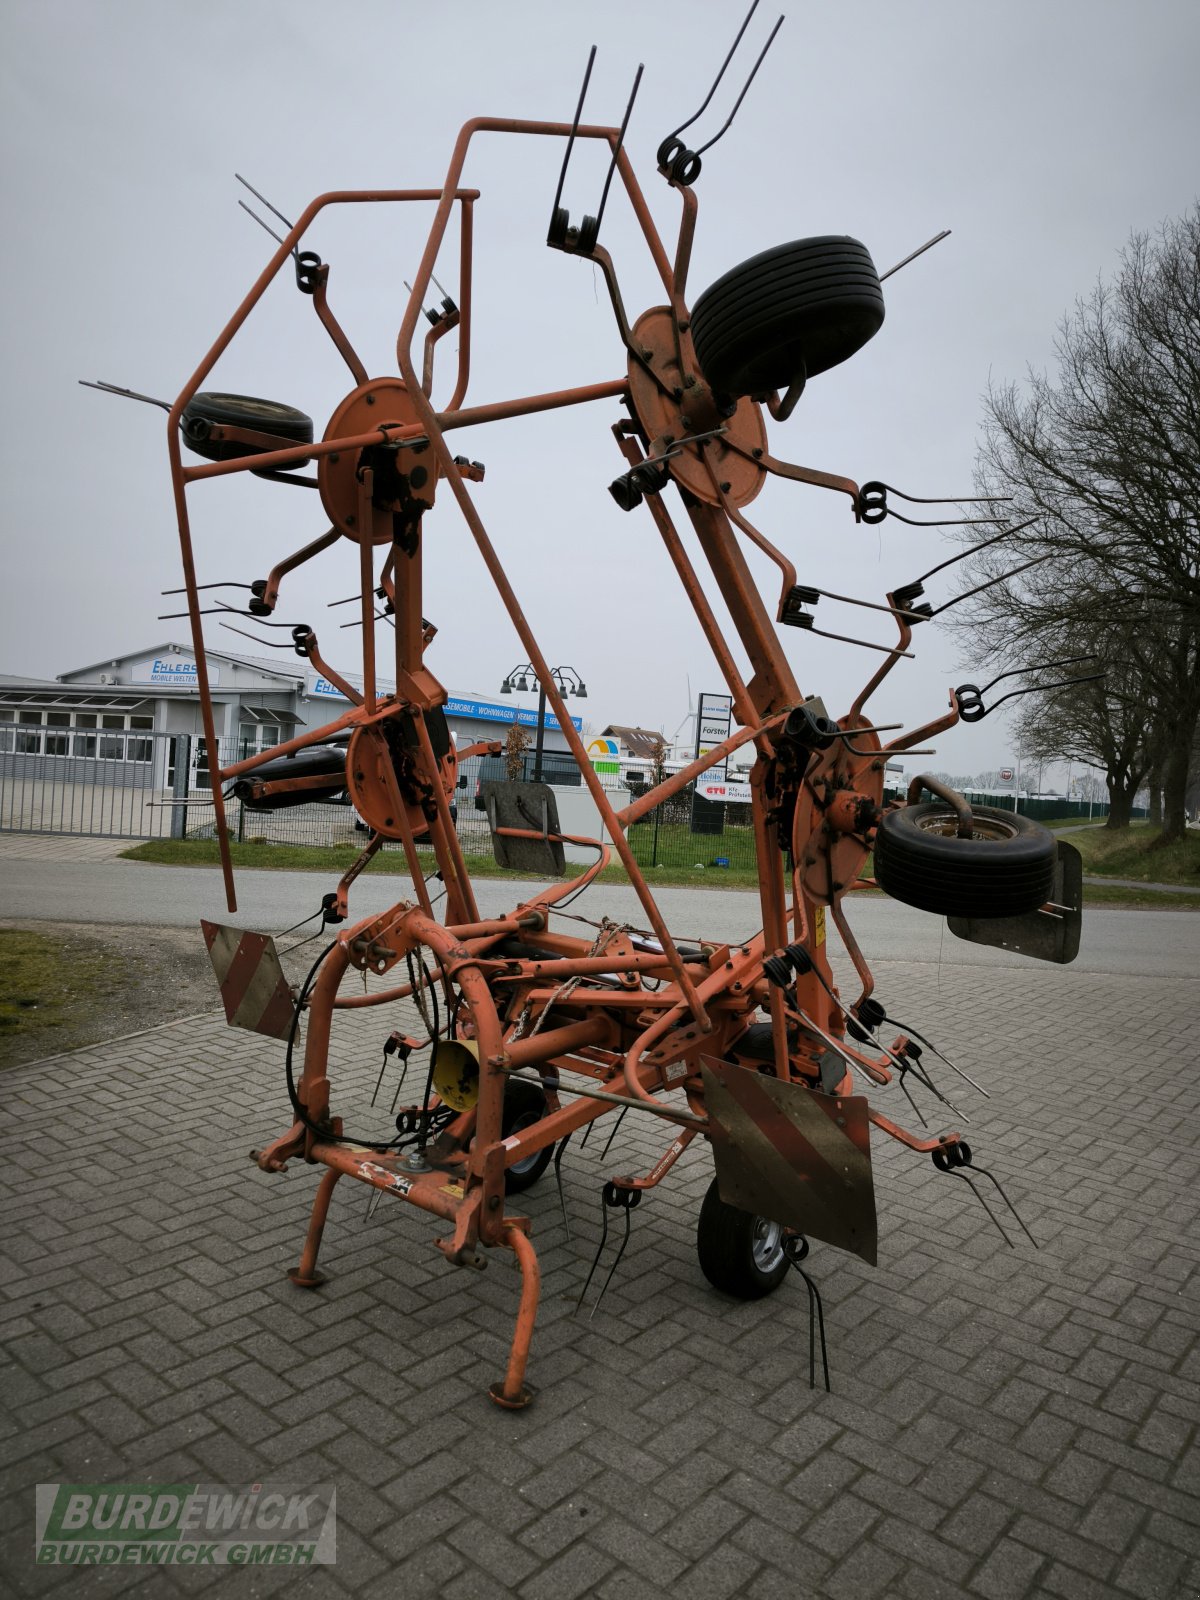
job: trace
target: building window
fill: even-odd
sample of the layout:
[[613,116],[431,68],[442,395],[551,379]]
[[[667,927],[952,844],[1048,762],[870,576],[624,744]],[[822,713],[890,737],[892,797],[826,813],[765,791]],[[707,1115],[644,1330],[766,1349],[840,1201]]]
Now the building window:
[[26,725],[33,724],[40,725],[42,721],[42,712],[39,710],[22,710],[19,714],[19,722]]
[[95,713],[77,712],[74,715],[74,725],[78,728],[94,728],[98,725]]
[[96,753],[96,736],[92,734],[84,734],[76,733],[73,737],[73,754],[78,757],[94,757]]
[[45,736],[44,750],[47,756],[67,756],[69,752],[69,735],[64,732],[52,732],[48,731]]
[[71,718],[69,713],[50,711],[46,713],[46,722],[48,726],[55,727],[66,727],[70,726]]
[[145,729],[149,730],[153,728],[153,716],[146,716],[138,715],[129,717],[129,727],[132,729]]
[[153,755],[153,740],[146,738],[139,738],[131,736],[126,741],[126,759],[130,761],[145,762],[151,762]]
[[116,714],[104,714],[101,721],[101,726],[106,729],[117,729],[124,730],[126,723],[124,715]]
[[121,760],[124,755],[124,737],[106,734],[99,737],[99,755],[102,760]]
[[276,723],[241,722],[239,726],[238,747],[238,759],[246,759],[280,743],[283,736],[283,728]]
[[39,754],[41,747],[41,733],[33,730],[28,731],[18,728],[16,732],[16,742],[15,746],[17,753],[30,754]]

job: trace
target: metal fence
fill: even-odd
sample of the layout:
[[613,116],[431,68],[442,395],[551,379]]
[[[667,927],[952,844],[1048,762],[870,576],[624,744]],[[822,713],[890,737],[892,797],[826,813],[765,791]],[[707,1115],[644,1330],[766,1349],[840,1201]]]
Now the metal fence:
[[[85,744],[78,736],[0,728],[0,831],[130,839],[212,839],[216,831],[206,748],[200,737],[146,732],[96,735]],[[695,802],[690,788],[660,805],[629,829],[629,842],[641,867],[752,867],[754,856],[748,807]],[[226,801],[227,823],[235,842],[322,848],[363,845],[367,831],[350,804],[311,803],[271,812],[254,812],[230,794]],[[486,779],[504,777],[503,758],[477,757],[461,763],[454,807],[458,837],[467,856],[492,857],[491,836],[479,786]],[[543,776],[552,784],[578,788],[582,780],[572,760],[546,752]],[[220,759],[222,767],[255,752],[242,742],[221,742]],[[601,775],[617,806],[625,804],[629,791],[615,773]],[[523,776],[533,777],[533,754],[526,755]]]
[[172,835],[173,801],[178,772],[188,774],[192,755],[189,739],[147,732],[73,733],[64,731],[5,727],[0,730],[0,831],[117,837],[140,839]]
[[[203,839],[216,837],[205,741],[191,736],[133,732],[81,736],[0,728],[0,831],[147,839]],[[749,805],[713,804],[695,797],[690,787],[657,806],[628,829],[628,842],[641,868],[710,869],[753,874],[755,852]],[[242,843],[323,847],[363,845],[367,831],[349,804],[312,803],[265,813],[248,810],[232,795],[225,803],[231,836]],[[458,836],[467,857],[492,857],[491,836],[480,790],[481,782],[506,775],[502,757],[477,757],[461,763],[454,807]],[[1019,801],[1020,812],[1037,817],[1104,818],[1108,805],[1040,799]],[[582,779],[570,758],[546,752],[543,776],[553,784],[578,787]],[[221,745],[222,766],[254,754],[254,746],[232,741]],[[618,807],[629,792],[616,773],[602,776]],[[968,798],[994,805],[1012,804],[994,795],[971,794]],[[533,777],[533,755],[526,755],[523,776]]]
[[[715,806],[701,799],[694,808],[692,787],[667,800],[630,827],[627,836],[636,860],[642,868],[673,867],[754,868],[754,848],[749,806]],[[365,843],[367,830],[349,805],[308,804],[270,813],[258,813],[242,807],[235,797],[226,802],[231,837],[242,842],[320,847]],[[466,857],[492,859],[492,839],[481,790],[483,781],[503,777],[503,761],[488,757],[471,759],[459,765],[459,786],[453,798],[456,831]],[[211,804],[202,811],[189,803],[186,833],[191,839],[216,836]],[[570,789],[582,786],[577,768],[546,762],[543,777],[552,783]],[[626,804],[630,791],[615,774],[600,776],[616,807]],[[533,778],[533,756],[527,757],[523,777]]]

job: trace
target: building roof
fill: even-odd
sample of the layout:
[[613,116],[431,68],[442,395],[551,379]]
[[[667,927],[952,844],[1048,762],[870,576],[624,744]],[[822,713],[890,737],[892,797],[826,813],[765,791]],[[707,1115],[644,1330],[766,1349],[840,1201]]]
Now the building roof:
[[110,686],[97,683],[77,683],[65,684],[55,680],[41,680],[0,673],[0,702],[9,707],[29,706],[41,709],[58,707],[76,710],[126,712],[144,705],[152,707],[154,696],[145,685],[129,686]]
[[631,755],[640,759],[652,760],[667,752],[667,741],[661,732],[614,724],[606,727],[602,732],[602,737],[614,736],[628,749]]
[[[212,659],[250,667],[263,673],[293,681],[303,681],[306,673],[305,665],[297,658],[293,661],[285,657],[280,659],[253,657],[206,646],[206,655]],[[175,641],[167,641],[144,649],[128,650],[93,664],[71,670],[71,675],[105,670],[115,663],[135,657],[174,653],[194,655],[193,646]]]

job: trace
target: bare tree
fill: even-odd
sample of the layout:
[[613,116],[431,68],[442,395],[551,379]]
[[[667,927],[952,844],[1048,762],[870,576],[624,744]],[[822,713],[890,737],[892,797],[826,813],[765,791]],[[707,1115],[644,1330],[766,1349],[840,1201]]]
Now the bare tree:
[[668,745],[664,736],[660,733],[657,737],[650,759],[650,765],[651,785],[657,786],[665,781],[668,774],[667,769]]
[[1076,688],[1031,698],[1017,726],[1021,752],[1040,760],[1066,760],[1096,767],[1104,772],[1110,806],[1106,826],[1115,829],[1129,826],[1133,805],[1160,748],[1151,710],[1137,695],[1120,691],[1109,677],[1102,682],[1082,683]]
[[504,747],[504,756],[506,777],[510,781],[518,781],[523,777],[525,753],[532,743],[531,736],[515,720],[509,727],[506,733]]
[[[1105,766],[1118,820],[1145,775],[1156,771],[1161,785],[1164,844],[1183,835],[1189,769],[1200,716],[1200,210],[1200,205],[1153,236],[1135,235],[1123,253],[1113,283],[1099,283],[1062,322],[1057,339],[1057,378],[1030,372],[1024,384],[990,388],[976,478],[984,491],[1012,496],[1012,521],[1032,524],[972,560],[964,588],[1013,566],[1013,555],[1041,563],[963,604],[974,657],[1020,665],[1092,651],[1107,671],[1110,694],[1068,701],[1087,728],[1059,751]],[[1067,728],[1047,696],[1026,715],[1029,732],[1040,715],[1046,731]],[[1131,723],[1144,724],[1131,745]]]

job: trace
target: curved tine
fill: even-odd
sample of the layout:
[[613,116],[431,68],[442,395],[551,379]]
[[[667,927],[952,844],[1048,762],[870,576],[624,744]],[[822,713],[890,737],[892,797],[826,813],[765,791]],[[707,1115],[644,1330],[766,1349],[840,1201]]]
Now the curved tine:
[[626,1115],[629,1108],[626,1105],[620,1112],[616,1119],[607,1141],[601,1154],[601,1161],[604,1161]]
[[1100,681],[1106,678],[1107,672],[1098,673],[1048,684],[1036,684],[1010,691],[992,704],[984,715],[990,714],[1007,701],[1031,693],[1047,693],[1089,682]]
[[625,1231],[610,1269],[589,1316],[589,1322],[593,1320],[622,1258],[631,1234],[631,1207],[624,1207]]
[[761,65],[785,19],[782,14],[778,19],[755,63],[726,121],[714,137],[695,151],[694,155],[699,156],[714,146],[724,135],[731,125]]
[[80,385],[92,388],[121,397],[125,397],[153,405],[165,410],[169,413],[172,408],[171,403],[133,391],[127,388],[111,384],[104,381],[78,380]]
[[971,1121],[970,1117],[953,1104],[940,1090],[924,1069],[910,1060],[908,1064],[908,1070],[912,1071],[917,1080],[932,1093],[938,1101],[947,1106],[954,1116],[969,1125]]
[[818,636],[881,652],[893,657],[902,657],[908,659],[913,659],[913,652],[897,647],[891,647],[873,642],[854,638],[815,628],[809,628],[804,630]]
[[593,44],[590,50],[574,118],[562,164],[557,188],[552,206],[552,219],[559,206],[575,138],[580,121],[592,70],[598,48]]
[[886,1020],[906,1034],[914,1038],[931,1051],[962,1079],[968,1083],[986,1098],[991,1098],[990,1094],[968,1074],[951,1060],[930,1040],[914,1028],[906,1025],[900,1020],[889,1014]]
[[600,1260],[607,1241],[609,1223],[608,1218],[609,1207],[604,1203],[602,1191],[602,1236],[588,1274],[572,1312],[572,1316],[577,1315],[583,1304],[589,1287]]
[[263,640],[259,637],[244,630],[237,628],[226,622],[220,622],[220,626],[249,639],[260,646],[285,650],[289,650],[293,648],[292,644]]
[[850,729],[838,730],[833,736],[844,740],[852,738],[860,734],[869,732],[877,734],[886,731],[896,731],[904,727],[904,723],[887,725],[863,725]]
[[[379,611],[374,611],[374,619],[377,621],[383,620],[395,627],[394,619],[386,613]],[[346,624],[339,625],[339,631],[343,631],[347,629],[362,627],[363,623],[361,619],[356,619]]]
[[759,0],[752,0],[751,6],[731,47],[714,80],[706,97],[696,112],[669,135],[669,139],[675,139],[680,133],[693,124],[709,105],[722,78],[739,45],[756,10]]
[[[1006,678],[1032,672],[1049,670],[1099,659],[1094,652],[1070,658],[1064,658],[1023,668],[1013,669],[1000,673],[980,689],[980,695],[986,694],[997,683]],[[1085,678],[1075,681],[1090,681]]]
[[[961,504],[1010,503],[1013,496],[976,496],[964,497],[960,496],[920,497],[910,495],[887,482],[880,485],[888,492],[915,504]],[[950,230],[937,236],[938,239],[946,237]],[[922,249],[930,248],[926,245]]]
[[278,234],[251,208],[247,205],[245,201],[239,198],[238,205],[270,235],[281,246],[284,242],[283,236]]
[[382,1086],[384,1076],[386,1072],[388,1061],[388,1056],[384,1052],[380,1071],[370,1104],[373,1108],[376,1103],[379,1091]]
[[809,1301],[810,1367],[810,1389],[815,1389],[815,1332],[819,1329],[823,1376],[826,1392],[831,1392],[822,1298],[815,1282],[797,1261],[791,1261],[792,1266],[804,1280],[808,1291]]
[[[864,749],[850,741],[852,740],[848,737],[844,739],[844,746],[848,751],[861,757],[868,756],[874,756],[879,754],[888,747],[881,747],[881,750]],[[859,730],[850,730],[851,734],[861,731],[873,731],[871,730]]]
[[[262,194],[256,189],[243,177],[239,174],[235,172],[235,178],[239,182],[264,205],[282,222],[289,231],[293,228],[294,224],[280,211]],[[293,247],[292,253],[293,257],[298,259],[298,244]],[[257,216],[255,220],[261,221]],[[269,227],[266,231],[270,232]],[[265,223],[261,224],[266,227]],[[253,212],[249,213],[253,216]],[[245,209],[249,210],[248,206]]]
[[[196,585],[197,592],[223,587],[238,587],[251,589],[253,585],[236,580],[227,580]],[[188,588],[184,586],[159,592],[164,596],[186,593]]]
[[962,1179],[980,1202],[988,1216],[1001,1234],[1009,1248],[1015,1249],[1015,1245],[995,1214],[982,1193],[963,1170],[957,1169],[949,1169],[949,1175]]
[[[913,1073],[914,1077],[938,1099],[952,1110],[956,1116],[964,1116],[940,1091],[927,1072],[918,1062],[913,1061],[910,1057],[905,1057],[905,1070]],[[970,1120],[964,1117],[963,1120]]]
[[917,527],[937,527],[967,525],[979,525],[993,522],[995,518],[988,516],[976,518],[942,519],[914,519],[903,515],[888,507],[887,516],[907,525]]
[[[233,608],[215,606],[207,608],[200,608],[198,614],[202,616],[211,615],[225,615],[234,614],[250,618],[255,618],[257,614]],[[178,613],[159,614],[155,620],[171,620],[191,616],[190,610]]]
[[262,626],[274,628],[289,629],[294,632],[297,627],[302,627],[311,632],[308,623],[293,623],[285,621],[272,621],[257,618],[255,614],[238,608],[234,608],[219,600],[216,604],[232,614],[254,617]]
[[907,1072],[900,1072],[898,1079],[899,1085],[914,1112],[921,1122],[923,1127],[928,1129],[928,1122],[915,1100],[908,1089],[905,1081]]
[[819,596],[839,602],[870,609],[911,620],[925,621],[924,614],[910,609],[867,600],[816,588],[813,592]]
[[603,188],[596,220],[597,237],[602,222],[612,179],[623,143],[644,69],[643,64],[639,62],[630,96],[617,139],[613,147],[610,163]]
[[553,1161],[556,1183],[566,1238],[569,1243],[572,1237],[565,1197],[561,1168],[562,1159],[572,1135],[569,1131],[556,1145]]
[[999,584],[1009,580],[1032,567],[1051,558],[1055,552],[1048,552],[1043,555],[1035,557],[1010,571],[988,580],[960,594],[954,596],[948,601],[933,609],[930,615],[931,620],[962,601]]
[[212,611],[222,610],[228,613],[252,618],[258,621],[261,626],[276,628],[293,629],[298,625],[287,622],[272,621],[257,618],[256,614],[241,608],[232,607],[226,602],[218,600]]
[[922,584],[942,570],[1032,525],[1036,518],[1032,518],[1009,528],[1005,528],[999,533],[941,562],[914,581],[917,584]]
[[397,1102],[402,1088],[406,1078],[409,1065],[409,1058],[405,1057],[401,1069],[397,1084],[389,1110],[389,1114],[394,1114]]
[[[951,229],[944,229],[894,265],[878,277],[881,283],[923,254],[946,237],[950,236]],[[908,496],[897,490],[891,490],[907,500],[912,500],[917,498]]]
[[984,1169],[972,1162],[970,1170],[986,1177],[993,1183],[1010,1212],[1031,1242],[1035,1249],[1040,1249],[1035,1238],[1023,1220],[998,1179],[989,1169]]

